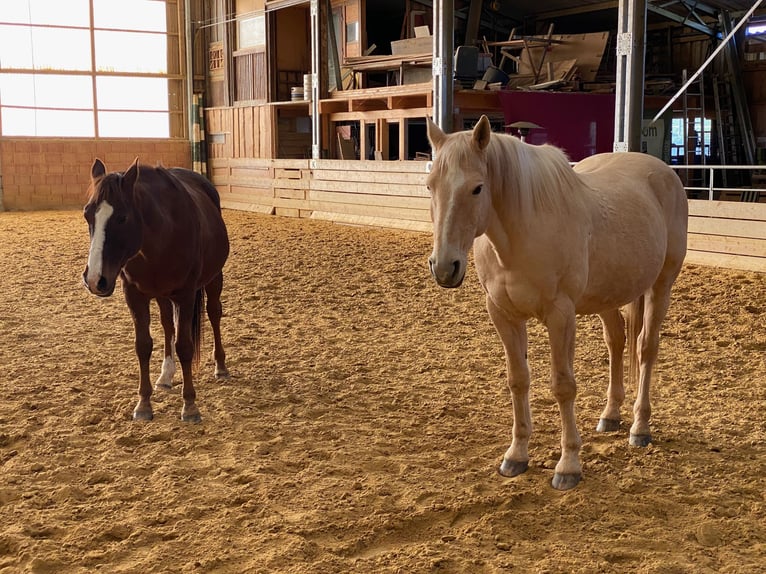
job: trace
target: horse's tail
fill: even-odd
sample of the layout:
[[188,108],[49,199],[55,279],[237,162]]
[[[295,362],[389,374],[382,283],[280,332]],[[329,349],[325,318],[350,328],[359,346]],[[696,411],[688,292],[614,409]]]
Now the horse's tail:
[[205,292],[204,288],[199,288],[196,293],[194,309],[192,317],[192,339],[194,351],[193,359],[196,367],[198,366],[200,361],[203,333],[202,327],[204,322],[203,317],[205,306]]
[[638,342],[639,336],[643,327],[644,303],[645,296],[643,294],[627,306],[627,318],[628,358],[628,379],[629,383],[636,387],[638,383],[639,368],[638,351]]

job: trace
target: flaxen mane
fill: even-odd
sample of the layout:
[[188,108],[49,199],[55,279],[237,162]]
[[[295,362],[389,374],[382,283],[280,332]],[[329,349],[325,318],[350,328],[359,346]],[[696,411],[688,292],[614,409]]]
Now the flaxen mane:
[[494,193],[504,189],[515,197],[516,207],[526,221],[536,212],[551,212],[560,215],[566,215],[582,206],[581,182],[578,176],[573,170],[565,153],[560,149],[548,144],[539,146],[527,144],[510,135],[493,133],[487,151],[490,156],[489,165],[495,168],[490,174],[490,184]]

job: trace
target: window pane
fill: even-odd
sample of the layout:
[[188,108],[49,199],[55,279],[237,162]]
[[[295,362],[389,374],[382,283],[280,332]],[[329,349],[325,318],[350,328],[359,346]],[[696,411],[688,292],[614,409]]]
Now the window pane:
[[94,24],[96,28],[103,28],[127,30],[140,30],[166,32],[166,3],[153,0],[94,0]]
[[99,108],[114,110],[141,110],[168,111],[168,80],[163,78],[113,77],[97,77],[97,95]]
[[257,15],[257,16],[239,19],[237,31],[238,49],[254,46],[265,45],[265,15]]
[[159,34],[101,31],[95,31],[95,37],[96,65],[97,71],[167,73],[167,36]]
[[0,5],[0,21],[5,22],[58,25],[65,26],[81,26],[88,27],[90,23],[88,0],[1,0]]
[[33,52],[33,69],[76,70],[91,70],[90,34],[88,30],[61,29],[51,28],[32,28]]
[[8,136],[22,136],[35,135],[35,110],[24,109],[2,108],[2,123],[3,135]]
[[56,137],[93,137],[95,133],[92,112],[49,110],[38,110],[3,108],[2,112],[3,134],[7,136],[33,136]]
[[86,76],[77,76],[36,74],[0,74],[0,101],[7,106],[49,107],[60,108],[73,108],[87,110],[93,109],[92,86],[90,78]]
[[39,136],[54,137],[60,137],[64,136],[73,137],[93,137],[95,132],[92,112],[55,110],[36,110],[37,124],[37,130],[35,135]]
[[8,26],[0,25],[0,69],[17,68],[33,69],[32,35],[30,27]]
[[99,112],[99,137],[136,137],[169,138],[169,114],[165,112]]

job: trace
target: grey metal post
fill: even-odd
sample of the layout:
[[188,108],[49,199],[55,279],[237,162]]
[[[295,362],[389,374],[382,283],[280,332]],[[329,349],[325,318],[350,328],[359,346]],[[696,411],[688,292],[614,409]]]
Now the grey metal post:
[[436,0],[433,5],[434,13],[433,58],[433,113],[434,121],[444,132],[451,132],[453,128],[453,111],[454,103],[453,82],[454,24],[454,0]]
[[615,109],[615,133],[613,147],[614,152],[641,151],[641,134],[643,114],[644,70],[647,1],[643,0],[620,0],[618,10],[617,63]]
[[320,118],[319,111],[320,83],[321,32],[319,11],[319,0],[311,0],[310,6],[311,18],[310,22],[311,30],[311,105],[312,133],[312,159],[316,160],[321,158]]

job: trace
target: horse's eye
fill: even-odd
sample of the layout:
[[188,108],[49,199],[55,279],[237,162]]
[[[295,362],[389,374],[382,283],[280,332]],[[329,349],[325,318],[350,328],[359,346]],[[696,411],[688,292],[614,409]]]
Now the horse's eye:
[[127,219],[128,218],[124,215],[120,215],[115,218],[115,222],[119,225],[122,225],[126,223]]
[[472,194],[474,195],[478,195],[481,193],[482,189],[482,185],[478,185],[473,191]]

